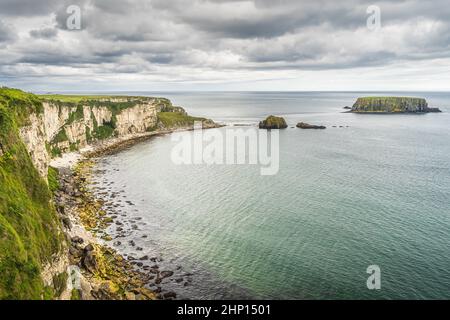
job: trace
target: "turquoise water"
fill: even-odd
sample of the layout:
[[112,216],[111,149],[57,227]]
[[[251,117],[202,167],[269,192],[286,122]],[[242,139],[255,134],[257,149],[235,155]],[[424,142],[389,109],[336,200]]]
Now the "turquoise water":
[[[133,239],[146,253],[164,256],[163,267],[180,266],[194,275],[192,285],[185,287],[172,282],[166,285],[180,293],[180,297],[203,298],[229,298],[238,297],[288,299],[437,299],[450,298],[450,95],[441,93],[402,93],[427,98],[431,106],[440,107],[445,113],[420,115],[362,115],[342,113],[342,107],[353,103],[355,98],[366,93],[164,93],[176,104],[183,105],[192,114],[205,116],[228,123],[255,123],[269,114],[284,115],[290,127],[280,132],[280,169],[276,176],[261,176],[258,165],[174,165],[170,157],[174,143],[169,135],[157,137],[99,161],[97,180],[110,191],[123,192],[117,199],[132,201],[133,206],[123,205],[125,227],[130,224],[127,219],[139,217],[139,228],[128,234],[126,240]],[[381,268],[381,290],[368,290],[366,267],[376,264]],[[302,130],[292,127],[299,121],[328,125],[326,130]],[[128,254],[136,254],[133,247],[122,244],[117,249]]]

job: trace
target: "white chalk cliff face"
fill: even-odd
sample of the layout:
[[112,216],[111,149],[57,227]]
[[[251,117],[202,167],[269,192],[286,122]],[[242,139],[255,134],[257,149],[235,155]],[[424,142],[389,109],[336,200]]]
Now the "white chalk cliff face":
[[159,110],[157,106],[150,104],[139,104],[134,107],[124,110],[116,116],[116,130],[119,136],[123,136],[131,133],[144,132],[149,128],[155,127],[157,123],[157,113]]
[[44,122],[44,114],[31,114],[29,118],[30,124],[25,127],[20,128],[19,133],[29,152],[32,160],[36,168],[42,177],[47,177],[48,168],[48,164],[50,160],[50,156],[46,149],[46,142],[47,144]]
[[[111,105],[105,105],[104,101],[99,101],[97,106],[95,102],[90,102],[89,105],[77,106],[60,102],[43,102],[44,112],[41,114],[30,114],[29,123],[20,129],[20,134],[30,154],[32,160],[42,177],[47,177],[48,165],[52,155],[55,151],[62,153],[82,148],[98,140],[114,137],[121,137],[135,133],[143,133],[156,127],[158,120],[157,113],[163,108],[156,98],[141,98],[134,104],[129,102],[127,98],[121,99],[108,100]],[[119,109],[113,107],[114,103],[126,103],[130,103],[126,107]]]

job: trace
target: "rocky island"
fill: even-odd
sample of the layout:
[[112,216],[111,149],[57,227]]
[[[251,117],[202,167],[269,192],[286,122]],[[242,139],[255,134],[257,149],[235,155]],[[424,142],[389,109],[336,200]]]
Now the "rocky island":
[[280,117],[275,117],[277,116],[270,115],[264,120],[259,123],[259,128],[262,129],[283,129],[287,128],[287,124],[284,118]]
[[418,113],[441,112],[438,108],[430,108],[426,100],[422,98],[402,97],[361,97],[356,101],[349,112],[356,113],[384,113],[388,114],[395,113]]

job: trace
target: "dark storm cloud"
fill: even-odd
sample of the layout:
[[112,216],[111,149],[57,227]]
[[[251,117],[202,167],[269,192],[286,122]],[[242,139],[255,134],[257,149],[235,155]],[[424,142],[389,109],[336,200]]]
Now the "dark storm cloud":
[[[316,57],[318,61],[324,52],[337,49],[329,46],[322,38],[326,39],[335,33],[365,28],[367,16],[366,9],[373,1],[360,1],[352,0],[341,3],[321,0],[313,2],[309,1],[262,0],[250,1],[197,1],[189,2],[177,0],[169,1],[156,0],[151,2],[139,1],[111,1],[99,0],[94,2],[93,10],[85,12],[85,22],[87,30],[95,37],[108,39],[112,41],[135,42],[157,41],[174,43],[167,49],[182,49],[176,45],[182,43],[186,47],[194,47],[209,52],[213,49],[231,50],[240,54],[245,59],[255,62],[280,61],[291,62]],[[443,31],[426,30],[426,39],[421,39],[421,34],[424,30],[411,30],[411,35],[403,35],[404,41],[415,50],[429,52],[432,47],[447,48],[449,41],[445,31],[448,23],[442,11],[450,12],[444,1],[433,1],[426,4],[422,1],[385,1],[378,3],[382,11],[382,21],[383,25],[396,24],[400,25],[419,18],[428,19],[434,23],[443,23],[444,25],[434,27]],[[306,49],[301,45],[293,47],[282,43],[271,43],[278,51],[275,55],[265,54],[257,55],[251,47],[256,47],[259,39],[276,39],[288,34],[297,34],[305,43]],[[220,39],[239,39],[248,40],[246,52],[229,44],[227,48]],[[354,58],[355,64],[364,63],[364,59]],[[349,32],[347,42],[356,41]],[[376,48],[374,54],[381,50],[389,51],[389,48]],[[185,37],[184,33],[196,34],[196,37]],[[384,63],[386,60],[383,54],[379,61]],[[396,52],[392,52],[391,57],[399,56]],[[330,63],[324,63],[324,68],[329,68]],[[311,27],[326,26],[320,30]],[[342,41],[341,46],[345,48],[346,42]],[[371,54],[363,53],[364,58]],[[307,39],[303,35],[310,33]],[[373,63],[374,58],[367,61]]]
[[0,0],[0,16],[29,16],[46,15],[52,13],[59,5],[63,1],[55,0]]
[[3,43],[13,41],[16,37],[16,35],[14,31],[11,27],[7,25],[2,21],[0,19],[0,44]]
[[235,11],[232,6],[242,2],[213,1],[217,3],[217,7],[203,8],[193,11],[179,9],[179,19],[196,28],[205,32],[233,38],[253,38],[257,37],[270,38],[293,32],[312,25],[329,24],[336,28],[355,27],[365,24],[365,11],[367,6],[359,4],[350,5],[336,5],[330,1],[320,4],[324,1],[317,1],[312,5],[312,1],[274,1],[270,2],[258,1],[253,4],[247,2]]

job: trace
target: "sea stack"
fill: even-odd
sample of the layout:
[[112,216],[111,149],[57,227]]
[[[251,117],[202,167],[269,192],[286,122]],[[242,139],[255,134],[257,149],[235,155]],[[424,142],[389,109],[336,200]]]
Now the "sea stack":
[[430,108],[426,100],[422,98],[400,97],[362,97],[357,99],[352,108],[350,112],[357,113],[419,113],[438,112],[442,112],[437,108]]
[[271,115],[264,120],[259,123],[259,128],[262,129],[282,129],[287,128],[287,126],[286,122],[283,117],[278,117]]

